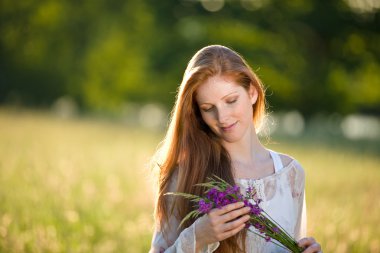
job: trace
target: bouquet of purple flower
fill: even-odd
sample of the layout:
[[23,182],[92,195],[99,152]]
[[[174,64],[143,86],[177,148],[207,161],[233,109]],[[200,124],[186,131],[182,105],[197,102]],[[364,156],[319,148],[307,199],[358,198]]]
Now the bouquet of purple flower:
[[204,197],[194,195],[185,193],[176,193],[170,192],[164,195],[172,195],[184,197],[195,203],[196,209],[187,214],[180,223],[180,227],[187,220],[191,218],[196,218],[207,213],[214,208],[220,208],[231,203],[244,202],[245,206],[250,207],[250,219],[245,227],[251,232],[254,233],[263,238],[268,242],[271,242],[294,253],[301,253],[303,250],[291,236],[259,206],[261,200],[256,198],[256,192],[254,188],[248,188],[245,195],[241,194],[239,186],[232,186],[221,178],[214,176],[213,178],[209,178],[209,182],[196,185],[206,189]]

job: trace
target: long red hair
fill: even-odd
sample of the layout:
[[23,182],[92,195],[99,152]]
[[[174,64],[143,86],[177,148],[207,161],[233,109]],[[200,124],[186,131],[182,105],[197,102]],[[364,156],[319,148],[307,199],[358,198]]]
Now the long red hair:
[[[171,202],[167,201],[168,196],[163,195],[169,191],[169,185],[176,170],[178,176],[175,191],[189,193],[197,195],[203,195],[204,191],[201,187],[194,187],[195,184],[205,182],[210,175],[217,175],[231,184],[235,184],[229,155],[218,138],[203,121],[195,97],[197,88],[209,78],[218,75],[226,75],[233,78],[235,82],[243,87],[248,91],[252,84],[258,94],[257,100],[253,107],[253,121],[256,129],[260,129],[265,112],[265,96],[262,83],[242,57],[234,51],[224,46],[212,45],[203,48],[194,55],[188,64],[178,91],[175,105],[172,111],[170,123],[165,137],[156,155],[156,162],[159,166],[158,179],[158,196],[155,211],[156,224],[168,224],[168,220],[171,215],[175,215],[180,221],[188,213],[194,209],[192,203],[183,198],[176,198]],[[239,252],[244,251],[245,243],[245,231],[221,242],[217,252]],[[192,224],[195,220],[188,220],[180,230],[181,231]],[[167,227],[161,226],[165,235]],[[174,204],[169,206],[169,202]]]

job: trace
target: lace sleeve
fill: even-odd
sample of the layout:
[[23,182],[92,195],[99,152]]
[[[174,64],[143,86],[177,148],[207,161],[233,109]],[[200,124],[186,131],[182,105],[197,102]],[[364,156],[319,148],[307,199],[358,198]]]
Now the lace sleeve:
[[300,212],[300,216],[297,222],[296,228],[295,231],[295,238],[298,240],[305,237],[307,232],[307,220],[306,207],[305,192],[303,195],[303,200],[299,207],[300,207],[299,214]]
[[[152,242],[152,247],[150,253],[195,253],[196,251],[195,232],[195,228],[197,221],[195,221],[191,226],[185,229],[180,233],[178,237],[172,245],[168,246],[168,242],[163,238],[162,232],[156,231],[154,234]],[[219,246],[219,242],[211,244],[206,247],[199,252],[203,253],[210,253],[215,251]]]
[[297,171],[298,169],[298,174],[296,182],[297,187],[300,194],[296,197],[295,198],[297,205],[297,209],[298,213],[297,218],[294,236],[298,240],[306,236],[307,231],[307,224],[306,205],[306,201],[305,196],[306,198],[305,189],[305,173],[303,169],[299,163],[297,161],[296,165]]
[[[174,215],[169,218],[168,224],[157,225],[153,235],[151,248],[149,253],[163,253],[161,252],[170,253],[196,253],[196,244],[195,227],[198,220],[195,221],[192,225],[185,229],[180,233],[178,231],[179,221]],[[219,242],[217,242],[209,245],[200,251],[202,253],[210,253],[215,251],[219,247]],[[177,178],[177,174],[175,173],[170,183],[169,191],[175,191],[176,187]],[[172,203],[172,196],[168,200],[169,207]],[[164,236],[163,230],[168,231]]]

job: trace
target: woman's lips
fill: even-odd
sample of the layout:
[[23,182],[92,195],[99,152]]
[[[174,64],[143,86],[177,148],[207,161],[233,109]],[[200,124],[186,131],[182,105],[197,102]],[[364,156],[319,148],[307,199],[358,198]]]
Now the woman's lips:
[[221,129],[225,132],[231,131],[233,127],[238,123],[236,122],[226,127],[221,127]]

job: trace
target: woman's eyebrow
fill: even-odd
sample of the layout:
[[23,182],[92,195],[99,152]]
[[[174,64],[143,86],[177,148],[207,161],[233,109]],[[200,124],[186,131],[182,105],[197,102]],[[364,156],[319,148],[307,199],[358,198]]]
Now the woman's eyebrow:
[[[235,93],[237,93],[237,91],[233,91],[233,92],[227,94],[222,97],[221,99],[224,99],[229,96]],[[213,104],[209,102],[204,102],[199,105],[208,104]]]
[[223,100],[224,98],[235,93],[237,93],[237,91],[234,91],[222,97]]

